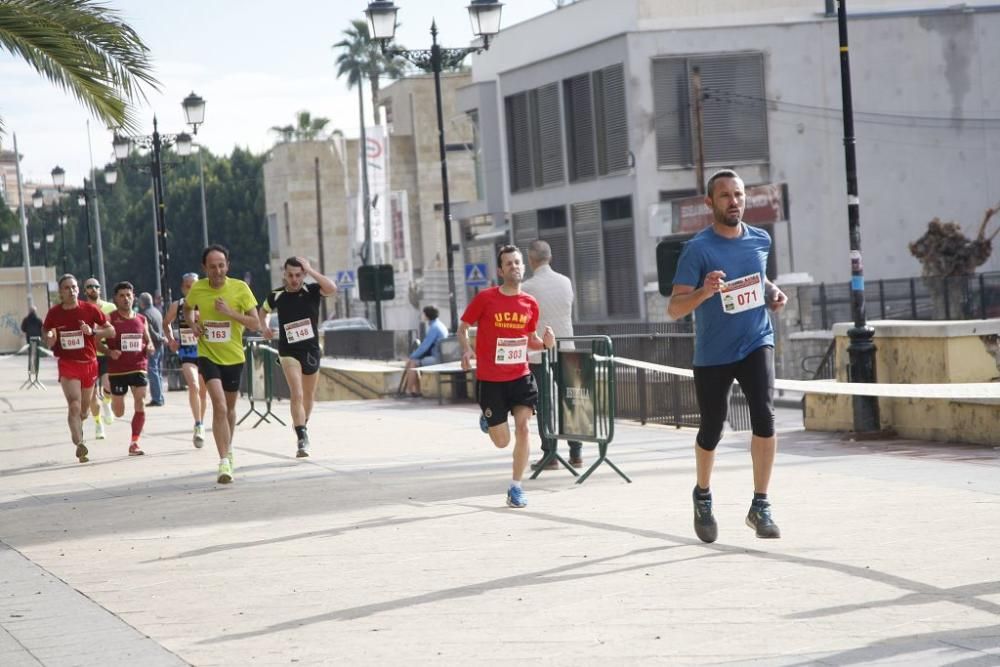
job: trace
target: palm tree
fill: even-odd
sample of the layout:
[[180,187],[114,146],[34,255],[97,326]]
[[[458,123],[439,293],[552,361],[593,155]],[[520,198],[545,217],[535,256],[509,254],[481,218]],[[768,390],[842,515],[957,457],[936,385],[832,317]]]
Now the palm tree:
[[295,126],[288,124],[290,125],[278,126],[271,126],[270,131],[279,134],[278,143],[285,143],[293,141],[295,138]]
[[380,78],[385,77],[395,79],[403,76],[407,69],[407,62],[400,57],[389,54],[383,54],[378,43],[370,37],[367,21],[355,19],[351,21],[352,27],[344,31],[345,38],[332,46],[342,50],[336,60],[338,78],[347,75],[348,88],[361,84],[363,79],[367,79],[371,88],[371,98],[376,126],[381,121],[379,107]]
[[329,123],[329,119],[324,117],[313,117],[309,111],[301,110],[296,115],[296,125],[272,126],[269,130],[279,135],[279,143],[285,143],[293,141],[311,141],[317,139]]
[[48,80],[69,92],[96,116],[110,126],[121,127],[127,131],[138,131],[139,125],[128,104],[145,98],[144,85],[158,90],[159,82],[153,77],[148,48],[134,30],[122,20],[119,12],[109,8],[100,0],[3,0],[0,4],[0,48],[23,60]]
[[324,117],[312,117],[310,112],[306,110],[298,111],[296,118],[297,124],[295,131],[296,139],[302,141],[309,141],[314,140],[319,136],[330,121]]

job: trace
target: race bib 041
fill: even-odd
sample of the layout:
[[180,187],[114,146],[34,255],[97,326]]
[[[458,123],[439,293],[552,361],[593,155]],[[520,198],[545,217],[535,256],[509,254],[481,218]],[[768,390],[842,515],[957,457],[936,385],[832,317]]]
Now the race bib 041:
[[728,314],[734,314],[757,308],[765,305],[764,294],[764,282],[760,273],[754,273],[722,283],[720,294],[724,312]]
[[307,318],[287,323],[283,325],[287,343],[296,343],[314,338],[315,334],[313,329],[311,320]]
[[527,346],[528,340],[525,336],[516,338],[497,338],[496,349],[495,363],[499,365],[505,365],[522,364],[527,362]]

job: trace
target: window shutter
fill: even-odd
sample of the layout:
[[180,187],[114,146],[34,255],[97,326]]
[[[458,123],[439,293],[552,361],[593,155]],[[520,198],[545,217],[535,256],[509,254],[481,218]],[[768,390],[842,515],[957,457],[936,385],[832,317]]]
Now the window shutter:
[[559,104],[559,88],[556,82],[537,89],[536,124],[538,131],[538,142],[540,158],[540,174],[536,174],[536,184],[545,185],[564,182],[562,134]]
[[538,227],[539,239],[549,243],[552,253],[552,258],[550,265],[553,270],[572,278],[570,250],[566,211],[565,207],[559,207],[538,210]]
[[769,159],[764,82],[763,56],[759,53],[751,53],[692,58],[689,66],[700,68],[703,93],[703,130],[706,163],[724,165],[745,162],[761,162]]
[[656,134],[657,166],[691,166],[693,162],[691,140],[691,111],[686,59],[681,58],[653,59],[654,126]]
[[606,269],[607,307],[608,318],[621,317],[635,317],[639,315],[639,295],[636,277],[635,240],[631,201],[630,196],[602,202],[604,260]]
[[506,98],[505,103],[510,187],[512,193],[532,188],[532,178],[531,149],[527,93],[520,93]]
[[575,272],[575,283],[579,317],[583,319],[602,319],[605,315],[604,261],[603,257],[600,204],[596,201],[575,204],[571,206],[573,229]]
[[597,139],[598,155],[598,170],[601,175],[627,169],[629,165],[629,156],[624,77],[624,68],[621,63],[594,72],[595,108],[598,120],[598,135]]
[[564,81],[565,113],[568,140],[569,168],[569,177],[571,181],[594,177],[596,173],[596,159],[594,141],[594,124],[592,103],[590,74],[583,74]]
[[528,211],[512,213],[512,236],[514,244],[526,252],[526,248],[530,243],[538,238],[537,212],[533,210]]

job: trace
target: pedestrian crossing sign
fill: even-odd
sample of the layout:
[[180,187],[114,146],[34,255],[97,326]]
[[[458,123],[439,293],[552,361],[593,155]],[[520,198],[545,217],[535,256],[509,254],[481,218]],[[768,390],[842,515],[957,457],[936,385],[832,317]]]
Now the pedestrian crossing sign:
[[338,288],[347,288],[354,287],[356,283],[355,275],[354,271],[348,270],[343,270],[338,272],[337,270],[335,282]]
[[486,263],[469,263],[465,265],[465,285],[472,287],[485,287],[490,283],[487,275]]

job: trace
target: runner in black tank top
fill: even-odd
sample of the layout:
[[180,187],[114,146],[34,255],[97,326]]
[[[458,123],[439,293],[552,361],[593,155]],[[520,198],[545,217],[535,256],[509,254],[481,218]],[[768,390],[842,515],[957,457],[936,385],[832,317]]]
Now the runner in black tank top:
[[[197,342],[184,316],[184,299],[192,286],[198,279],[198,273],[186,273],[182,278],[181,291],[184,296],[170,304],[163,320],[165,339],[170,350],[178,355],[180,362],[182,375],[186,383],[190,408],[194,421],[193,443],[196,448],[202,448],[205,438],[204,418],[207,406],[206,386],[199,376],[197,365]],[[177,323],[177,333],[175,334],[172,324]]]
[[[274,335],[268,321],[273,313],[278,314],[279,358],[290,392],[291,414],[297,441],[297,457],[308,457],[309,441],[306,424],[312,410],[322,353],[319,336],[319,308],[322,298],[335,294],[336,287],[332,280],[312,268],[308,261],[301,256],[287,259],[284,265],[284,287],[273,290],[261,305],[259,314],[263,336],[270,341]],[[317,282],[305,285],[306,276],[311,277]]]

